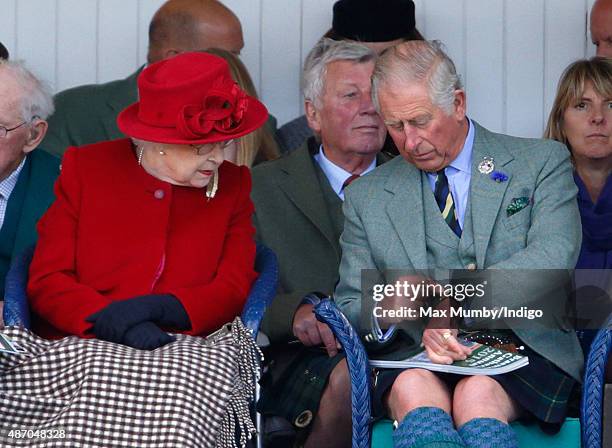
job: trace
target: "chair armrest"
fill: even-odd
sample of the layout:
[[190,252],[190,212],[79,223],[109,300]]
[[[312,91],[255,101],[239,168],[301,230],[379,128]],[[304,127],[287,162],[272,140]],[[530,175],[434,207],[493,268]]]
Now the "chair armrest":
[[583,390],[581,406],[582,434],[583,447],[588,448],[600,448],[602,445],[602,409],[605,371],[612,345],[612,316],[610,316],[605,324],[598,332],[591,346],[588,356],[585,368]]
[[277,257],[272,250],[261,244],[257,244],[255,270],[260,274],[253,284],[242,312],[241,318],[245,326],[251,330],[254,339],[257,336],[264,313],[276,295],[279,273]]
[[346,318],[338,309],[333,301],[326,298],[313,308],[318,320],[328,325],[345,351],[351,382],[352,420],[352,448],[370,448],[370,427],[371,419],[370,396],[370,372],[368,359],[365,350],[357,333]]
[[22,326],[26,328],[30,328],[30,321],[29,304],[27,299],[26,290],[28,280],[29,266],[33,256],[34,250],[34,246],[30,246],[12,260],[11,265],[5,279],[5,292],[3,314],[4,322],[6,326]]

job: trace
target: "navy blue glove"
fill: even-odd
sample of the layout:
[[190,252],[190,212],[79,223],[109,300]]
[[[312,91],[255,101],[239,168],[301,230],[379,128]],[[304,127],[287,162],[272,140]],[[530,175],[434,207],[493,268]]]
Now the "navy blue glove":
[[143,322],[132,327],[126,332],[122,342],[125,345],[142,350],[152,350],[174,341],[174,337],[166,333],[155,324],[153,322],[147,321],[148,322]]
[[85,321],[93,323],[92,331],[98,339],[106,340],[112,342],[121,343],[127,331],[134,326],[143,322],[154,322],[162,326],[170,326],[180,330],[188,330],[191,325],[188,315],[179,300],[171,295],[146,295],[130,299],[113,302],[101,310],[87,317]]

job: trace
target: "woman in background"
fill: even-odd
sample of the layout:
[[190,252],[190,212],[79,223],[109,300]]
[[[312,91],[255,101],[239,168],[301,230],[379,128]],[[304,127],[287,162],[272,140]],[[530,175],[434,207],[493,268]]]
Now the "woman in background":
[[[225,152],[225,159],[239,165],[251,167],[261,162],[278,158],[280,154],[277,143],[274,138],[273,134],[267,126],[264,126],[245,136],[235,140],[228,147]],[[253,82],[246,67],[236,55],[228,51],[211,47],[207,52],[223,58],[228,63],[232,77],[239,87],[252,97],[259,98]]]
[[[597,329],[601,327],[610,311],[608,292],[612,286],[612,276],[602,270],[612,269],[612,59],[595,57],[576,61],[568,66],[561,77],[544,136],[564,143],[570,150],[574,167],[574,179],[578,189],[578,202],[582,224],[582,245],[574,276],[576,304],[581,321],[589,322],[577,330],[585,355],[589,351]],[[612,364],[609,361],[606,376],[608,382],[612,381]]]
[[583,237],[581,251],[576,267],[580,269],[612,269],[612,175],[612,94],[612,59],[596,57],[588,60],[580,60],[571,64],[562,75],[544,136],[564,143],[570,150],[574,166],[574,178],[579,190],[578,201],[582,221]]

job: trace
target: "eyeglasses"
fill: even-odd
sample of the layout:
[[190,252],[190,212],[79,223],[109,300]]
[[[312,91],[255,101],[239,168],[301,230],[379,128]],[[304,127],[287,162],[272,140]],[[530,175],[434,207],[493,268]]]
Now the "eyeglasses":
[[8,134],[8,133],[21,127],[27,123],[28,123],[28,121],[24,121],[18,125],[11,128],[7,128],[3,126],[0,126],[0,138],[5,138]]
[[4,126],[0,126],[0,139],[3,138],[7,137],[8,133],[21,127],[24,125],[29,123],[35,119],[39,118],[38,116],[34,116],[29,120],[23,121],[23,122],[11,128],[7,128]]
[[225,149],[229,147],[234,140],[232,138],[231,140],[205,144],[199,145],[193,145],[195,144],[189,145],[194,149],[196,154],[202,156],[200,155],[205,155],[211,152],[216,147],[220,147],[221,149]]

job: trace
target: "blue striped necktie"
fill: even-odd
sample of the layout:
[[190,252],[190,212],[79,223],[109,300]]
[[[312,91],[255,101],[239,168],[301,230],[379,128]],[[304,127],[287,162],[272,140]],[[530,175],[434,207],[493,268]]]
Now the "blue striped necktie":
[[447,177],[444,170],[439,170],[437,174],[434,193],[435,198],[444,219],[449,226],[458,237],[461,237],[462,231],[459,224],[456,213],[455,206],[449,186]]

